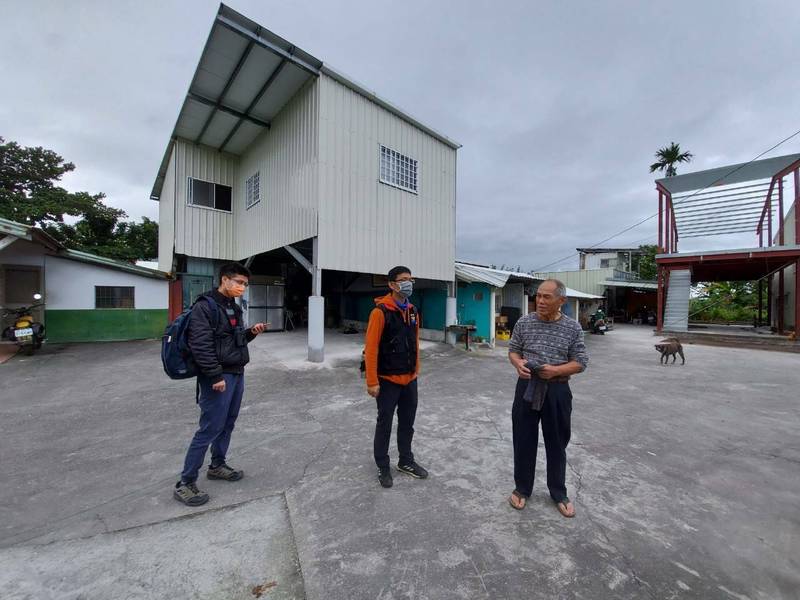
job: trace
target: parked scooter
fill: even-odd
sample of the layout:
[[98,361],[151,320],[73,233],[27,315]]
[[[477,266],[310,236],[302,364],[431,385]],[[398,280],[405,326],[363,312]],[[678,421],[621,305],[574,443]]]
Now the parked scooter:
[[34,320],[32,313],[34,309],[44,305],[38,302],[42,298],[41,294],[36,293],[32,298],[36,301],[33,305],[12,309],[8,307],[2,317],[14,316],[14,324],[6,328],[2,333],[2,337],[11,341],[15,341],[23,350],[28,355],[32,355],[36,350],[40,348],[44,339],[45,330],[44,325]]
[[589,317],[589,329],[590,333],[595,334],[604,335],[608,328],[604,312],[600,309],[599,309]]

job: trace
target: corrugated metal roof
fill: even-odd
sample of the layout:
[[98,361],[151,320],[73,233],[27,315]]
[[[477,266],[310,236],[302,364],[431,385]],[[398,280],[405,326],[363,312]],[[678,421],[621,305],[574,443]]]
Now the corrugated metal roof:
[[602,284],[608,287],[619,287],[643,289],[653,290],[657,290],[657,283],[653,282],[633,281],[625,281],[607,280]]
[[513,272],[465,263],[455,262],[455,272],[457,279],[471,283],[486,283],[495,287],[504,287],[508,281],[512,277],[530,281],[536,281],[536,278],[526,273]]
[[[310,78],[319,76],[323,68],[323,62],[225,5],[221,4],[163,157],[151,194],[151,199],[159,200],[173,143],[177,137],[240,156],[264,130],[269,128],[271,120]],[[325,64],[325,73],[453,148],[460,148],[459,144],[423,124],[395,106]]]
[[36,227],[0,218],[0,232],[15,237],[39,243],[53,252],[55,256],[116,269],[158,279],[170,279],[169,274],[157,270],[80,251],[68,249],[42,230]]
[[660,184],[672,194],[676,194],[705,188],[711,186],[721,186],[764,179],[770,179],[779,172],[800,159],[800,153],[726,166],[658,179],[656,183]]
[[[507,284],[509,280],[537,282],[543,281],[547,278],[541,278],[525,273],[508,271],[466,263],[456,262],[455,267],[456,278],[466,282],[474,283],[478,282],[488,284],[494,287],[503,287]],[[577,299],[602,299],[603,296],[582,292],[565,286],[567,293],[567,297]]]
[[69,249],[65,249],[57,253],[56,256],[85,263],[101,266],[131,273],[138,275],[159,279],[170,279],[170,275],[157,269],[153,269],[88,253]]

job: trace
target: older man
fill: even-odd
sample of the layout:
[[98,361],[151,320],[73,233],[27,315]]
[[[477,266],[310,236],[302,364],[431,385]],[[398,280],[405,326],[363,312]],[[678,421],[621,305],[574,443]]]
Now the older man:
[[571,426],[572,396],[568,382],[572,375],[582,372],[589,365],[582,328],[575,320],[561,313],[561,307],[566,301],[566,288],[560,280],[550,279],[541,283],[536,294],[536,311],[521,318],[515,325],[509,345],[509,359],[519,375],[512,412],[515,488],[509,499],[511,506],[519,511],[525,507],[533,488],[538,442],[538,431],[540,421],[545,444],[547,468],[547,483],[550,495],[563,517],[574,517],[575,509],[567,494],[565,482],[566,464],[566,448],[570,438]]

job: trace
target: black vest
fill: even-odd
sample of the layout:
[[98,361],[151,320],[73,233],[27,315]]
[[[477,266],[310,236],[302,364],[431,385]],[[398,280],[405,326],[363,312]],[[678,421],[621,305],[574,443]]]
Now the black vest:
[[416,369],[417,357],[417,324],[418,316],[415,307],[411,306],[409,310],[410,317],[408,325],[405,321],[402,312],[388,309],[381,305],[377,305],[384,315],[384,327],[379,346],[378,359],[378,375],[400,375],[414,373]]

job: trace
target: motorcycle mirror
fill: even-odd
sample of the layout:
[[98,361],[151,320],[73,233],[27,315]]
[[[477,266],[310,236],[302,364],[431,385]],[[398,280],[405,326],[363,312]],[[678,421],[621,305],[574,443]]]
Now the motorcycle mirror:
[[35,301],[36,299],[37,301],[42,299],[42,295],[38,293],[35,293],[33,297]]

